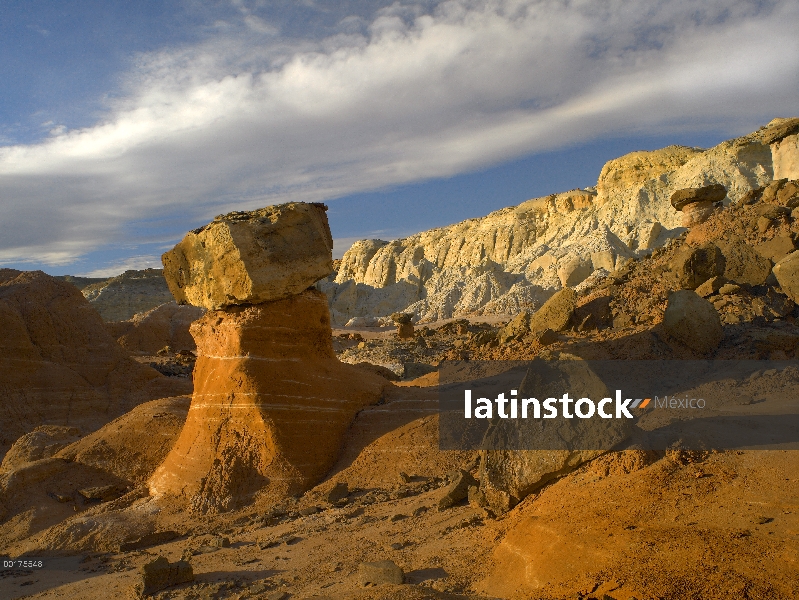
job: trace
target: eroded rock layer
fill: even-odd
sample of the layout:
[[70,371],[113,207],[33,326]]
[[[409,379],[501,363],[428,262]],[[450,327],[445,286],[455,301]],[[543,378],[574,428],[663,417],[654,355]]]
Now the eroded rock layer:
[[324,295],[311,289],[296,296],[272,302],[210,311],[190,329],[197,343],[198,357],[194,372],[195,390],[186,424],[173,449],[148,483],[153,495],[172,494],[188,498],[193,509],[203,512],[226,511],[251,498],[256,491],[267,488],[287,493],[301,492],[317,482],[336,461],[346,430],[360,409],[379,400],[387,380],[337,361],[332,346],[329,313]]

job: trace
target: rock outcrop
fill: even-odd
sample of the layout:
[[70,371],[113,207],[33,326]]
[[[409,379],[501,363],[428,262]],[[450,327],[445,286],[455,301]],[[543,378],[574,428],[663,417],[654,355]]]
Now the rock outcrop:
[[140,313],[146,312],[173,299],[163,275],[163,271],[159,269],[146,269],[142,270],[129,270],[118,276],[81,288],[82,292],[105,322],[125,321]]
[[75,426],[85,434],[95,430],[144,401],[188,392],[187,382],[168,379],[149,367],[136,363],[109,335],[101,318],[76,287],[40,272],[23,272],[2,268],[0,275],[0,386],[3,391],[3,401],[0,405],[0,455],[4,454],[12,442],[41,425]]
[[[189,261],[191,271],[177,297],[204,305],[237,302],[242,303],[210,311],[191,326],[198,356],[194,372],[194,393],[187,421],[173,449],[148,481],[152,495],[172,494],[187,499],[192,509],[201,512],[227,511],[251,500],[259,492],[281,495],[302,492],[314,485],[335,462],[346,431],[360,409],[378,401],[388,381],[375,374],[338,362],[333,351],[329,312],[325,295],[308,287],[330,264],[331,246],[327,244],[328,226],[322,207],[295,203],[248,213],[234,213],[236,219],[219,219],[209,228],[190,233],[175,251],[163,255],[172,286],[179,278],[172,269],[177,257],[200,251],[193,245],[204,232],[222,231],[218,244],[210,233],[205,236],[204,263]],[[226,264],[248,284],[230,288],[224,298],[216,294],[228,285],[222,280]],[[231,249],[231,239],[236,239],[234,258],[218,258]],[[270,246],[268,240],[290,240],[292,244],[275,243]],[[290,255],[292,249],[302,250],[297,260]],[[261,254],[265,244],[275,252]],[[242,257],[258,257],[256,262],[246,262]],[[281,298],[262,302],[263,296]]]
[[235,212],[219,216],[211,223],[190,233],[172,250],[163,255],[164,273],[171,292],[179,304],[189,304],[210,309],[217,309],[236,304],[268,302],[300,293],[333,271],[331,250],[333,243],[323,204],[288,203],[250,212]]
[[197,346],[189,332],[190,324],[205,315],[205,310],[199,307],[178,305],[173,301],[159,306],[147,312],[138,314],[128,321],[114,322],[106,325],[119,344],[133,353],[149,355],[153,355],[167,346],[178,352],[183,350],[194,351]]
[[[758,132],[720,144],[708,150],[674,146],[650,152],[635,152],[606,163],[595,188],[580,189],[535,199],[476,218],[390,242],[371,240],[356,242],[345,254],[335,280],[320,281],[316,286],[327,295],[334,324],[342,325],[357,317],[383,317],[395,312],[413,312],[420,323],[464,315],[515,314],[534,311],[562,286],[579,286],[591,276],[601,277],[620,267],[629,259],[643,256],[684,231],[683,214],[675,211],[669,200],[676,190],[707,188],[727,190],[725,202],[736,202],[751,190],[768,184],[773,177],[771,148]],[[692,213],[691,226],[706,219],[714,211],[713,201],[694,204],[701,209]]]

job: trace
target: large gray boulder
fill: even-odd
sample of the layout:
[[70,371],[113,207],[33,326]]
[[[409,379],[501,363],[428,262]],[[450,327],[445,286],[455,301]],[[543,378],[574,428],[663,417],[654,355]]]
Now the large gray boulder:
[[669,297],[663,324],[666,333],[698,353],[705,354],[715,349],[723,338],[723,330],[719,316],[714,306],[695,292],[688,290],[681,290],[672,293]]
[[213,222],[189,233],[175,248],[163,255],[164,273],[169,289],[179,304],[190,304],[212,310],[232,305],[262,303],[299,294],[332,272],[332,238],[326,215],[327,208],[324,204],[296,202],[272,206],[250,212],[234,212],[217,217]]
[[[632,430],[631,421],[625,418],[601,419],[602,418],[499,420],[490,426],[483,440],[484,447],[493,448],[481,451],[480,484],[476,500],[494,514],[503,514],[528,495],[555,479],[572,471],[584,463],[604,453],[628,438]],[[543,400],[549,397],[561,398],[566,390],[573,399],[588,397],[596,402],[611,395],[605,384],[586,362],[573,355],[561,354],[558,360],[534,360],[517,390],[519,399],[533,397]]]

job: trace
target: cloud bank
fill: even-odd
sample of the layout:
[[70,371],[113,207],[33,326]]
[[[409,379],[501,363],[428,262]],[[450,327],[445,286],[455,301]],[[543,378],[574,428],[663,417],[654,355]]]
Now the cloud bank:
[[798,5],[794,3],[719,0],[689,1],[562,0],[451,0],[429,12],[397,3],[378,12],[364,30],[314,41],[282,39],[273,27],[252,19],[246,35],[220,27],[202,43],[140,56],[102,120],[91,127],[67,132],[57,128],[42,143],[0,147],[0,263],[68,264],[106,244],[144,239],[166,243],[193,225],[220,213],[292,200],[317,201],[397,184],[457,174],[527,154],[603,136],[708,128],[744,131],[766,118],[796,114],[799,85]]

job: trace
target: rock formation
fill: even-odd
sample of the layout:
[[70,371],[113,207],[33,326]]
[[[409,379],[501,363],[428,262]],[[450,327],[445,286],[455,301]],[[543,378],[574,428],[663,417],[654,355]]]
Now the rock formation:
[[146,312],[160,305],[173,300],[163,276],[163,271],[159,269],[146,269],[142,270],[129,270],[120,275],[101,282],[86,286],[80,290],[105,321],[110,322],[128,320],[138,313]]
[[[774,144],[765,142],[761,131],[704,150],[675,146],[649,152],[635,152],[608,162],[601,171],[596,188],[580,189],[535,199],[474,219],[389,242],[373,239],[356,242],[344,255],[336,279],[321,281],[316,286],[327,295],[334,324],[342,325],[356,317],[381,317],[397,312],[413,312],[421,323],[465,315],[514,314],[537,309],[562,286],[578,287],[594,273],[600,276],[620,267],[631,258],[643,256],[685,231],[681,213],[675,212],[669,200],[675,191],[691,188],[724,187],[729,202],[736,202],[752,189],[762,187],[772,181]],[[707,202],[690,210],[692,226],[708,217],[713,209]]]
[[187,392],[187,382],[168,379],[149,367],[136,363],[109,335],[101,318],[76,287],[40,272],[23,272],[2,268],[0,275],[0,386],[3,391],[3,401],[0,405],[0,457],[12,443],[41,424],[77,427],[84,434],[93,431],[144,401]]
[[171,292],[179,304],[190,304],[210,309],[217,309],[234,304],[267,302],[298,294],[332,272],[332,238],[325,213],[326,207],[322,204],[288,203],[249,212],[235,212],[217,217],[213,222],[188,234],[173,250],[164,254],[165,276]]
[[765,129],[762,134],[763,143],[770,144],[773,164],[774,178],[778,180],[783,178],[790,179],[799,179],[799,118],[790,119],[774,119]]
[[196,347],[194,340],[188,331],[192,322],[202,317],[205,313],[204,309],[192,306],[180,306],[173,301],[159,306],[147,312],[137,314],[131,320],[108,323],[107,328],[116,339],[118,343],[133,353],[152,355],[167,346],[178,352],[183,350],[194,351]]
[[[310,488],[334,464],[346,431],[359,409],[377,401],[388,382],[379,376],[339,362],[333,352],[329,312],[324,294],[306,288],[330,267],[329,232],[323,206],[292,203],[251,212],[219,217],[210,227],[192,233],[164,258],[170,288],[178,290],[179,299],[220,307],[211,310],[191,327],[198,353],[194,374],[195,389],[187,421],[175,446],[148,482],[153,495],[173,494],[187,498],[193,510],[204,512],[225,511],[251,499],[256,492],[297,493]],[[291,247],[305,250],[295,261],[288,247],[269,240],[291,240]],[[195,260],[200,236],[206,243],[203,261]],[[226,269],[237,278],[236,287],[222,279]],[[216,258],[230,251],[232,242],[238,246],[220,265]],[[211,231],[223,231],[218,246]],[[183,272],[174,266],[188,256]],[[262,297],[277,298],[263,303]],[[207,265],[205,276],[199,265]]]

